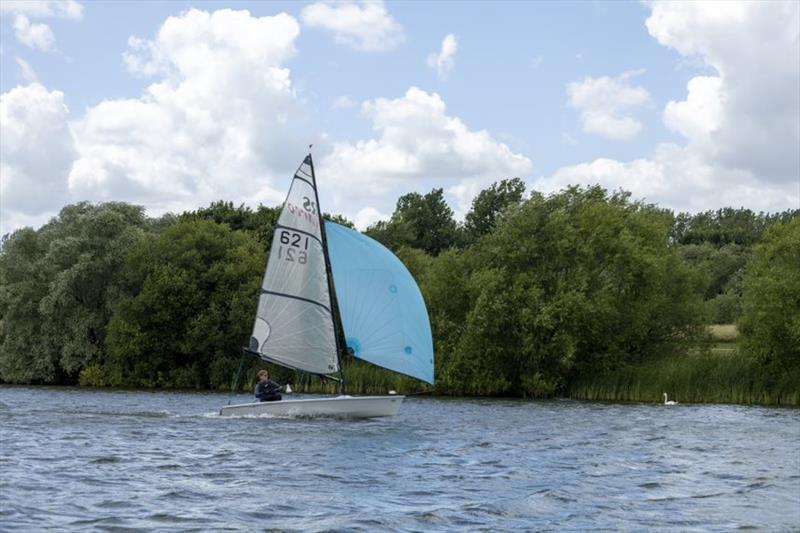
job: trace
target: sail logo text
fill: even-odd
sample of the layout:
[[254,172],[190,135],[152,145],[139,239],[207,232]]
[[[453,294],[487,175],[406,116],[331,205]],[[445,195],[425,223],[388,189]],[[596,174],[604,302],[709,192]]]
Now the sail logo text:
[[315,227],[318,227],[319,223],[317,216],[304,209],[297,206],[287,201],[286,206],[290,214],[296,217],[302,218]]

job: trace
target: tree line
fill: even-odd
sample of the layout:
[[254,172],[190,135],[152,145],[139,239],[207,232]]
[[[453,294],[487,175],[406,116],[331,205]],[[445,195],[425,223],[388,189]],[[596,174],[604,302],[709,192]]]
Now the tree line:
[[[756,213],[746,209],[723,209],[690,215],[635,201],[627,192],[610,192],[598,187],[571,187],[554,194],[526,193],[523,181],[506,178],[479,193],[462,223],[456,221],[440,189],[401,196],[390,219],[373,224],[365,232],[396,252],[420,284],[431,319],[436,356],[437,392],[444,394],[546,397],[560,394],[575,380],[652,360],[703,349],[707,323],[739,323],[745,354],[777,372],[800,365],[800,218],[797,210],[774,214]],[[227,389],[239,365],[240,348],[248,339],[279,207],[251,208],[221,201],[194,211],[150,219],[141,207],[120,203],[71,204],[40,229],[23,228],[3,237],[0,247],[0,381],[8,383],[77,384],[101,386]],[[344,217],[326,214],[326,218],[352,226]]]

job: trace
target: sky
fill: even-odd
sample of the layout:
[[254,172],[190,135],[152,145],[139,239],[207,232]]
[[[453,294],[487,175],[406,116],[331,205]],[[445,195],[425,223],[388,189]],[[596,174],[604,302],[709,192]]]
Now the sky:
[[800,1],[722,2],[476,2],[285,2],[0,0],[0,235],[24,226],[40,227],[69,203],[119,201],[143,205],[150,216],[196,209],[219,199],[250,206],[281,204],[294,171],[312,147],[323,211],[345,215],[360,228],[390,216],[400,195],[440,188],[458,218],[463,218],[477,192],[504,178],[521,177],[529,190],[551,193],[575,184],[630,191],[635,199],[679,211],[696,212],[730,206],[773,212],[800,208]]

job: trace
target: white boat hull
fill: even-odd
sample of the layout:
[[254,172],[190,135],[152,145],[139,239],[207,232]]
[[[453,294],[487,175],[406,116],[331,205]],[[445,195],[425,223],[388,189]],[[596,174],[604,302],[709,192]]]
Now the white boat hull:
[[261,416],[284,417],[327,417],[350,418],[369,418],[391,416],[396,415],[405,396],[395,395],[390,396],[364,396],[360,397],[342,396],[330,398],[318,398],[291,400],[285,400],[270,402],[257,402],[225,406],[220,409],[220,416]]

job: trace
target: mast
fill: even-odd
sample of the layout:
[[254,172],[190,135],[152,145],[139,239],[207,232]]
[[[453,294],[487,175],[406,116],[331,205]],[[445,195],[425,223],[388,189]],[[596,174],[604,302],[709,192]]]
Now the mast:
[[308,158],[311,172],[320,228],[328,289],[331,300],[331,319],[333,323],[337,357],[339,368],[340,378],[339,382],[340,386],[340,394],[344,395],[346,391],[342,360],[342,348],[337,326],[335,321],[333,312],[335,308],[336,300],[332,279],[331,266],[329,255],[324,221],[318,195],[315,172],[313,162],[312,155],[309,151]]

